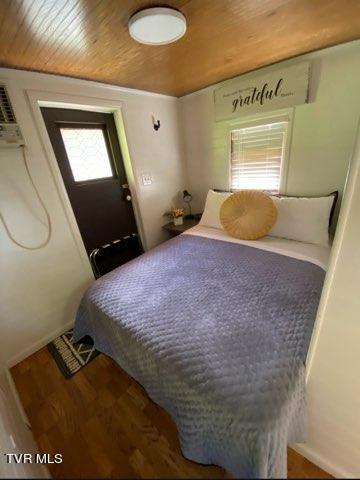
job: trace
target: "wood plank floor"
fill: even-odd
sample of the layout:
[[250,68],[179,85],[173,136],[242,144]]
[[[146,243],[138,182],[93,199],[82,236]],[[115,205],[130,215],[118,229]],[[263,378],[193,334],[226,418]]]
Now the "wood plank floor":
[[[47,349],[43,348],[14,367],[11,371],[22,402],[31,424],[40,451],[44,453],[63,453],[63,463],[49,466],[50,473],[56,478],[230,478],[223,469],[213,466],[203,466],[184,459],[180,451],[176,428],[168,414],[149,399],[142,387],[126,374],[111,360],[103,355],[99,356],[68,381],[63,377]],[[332,477],[293,451],[289,449],[288,470],[288,478],[330,478]]]

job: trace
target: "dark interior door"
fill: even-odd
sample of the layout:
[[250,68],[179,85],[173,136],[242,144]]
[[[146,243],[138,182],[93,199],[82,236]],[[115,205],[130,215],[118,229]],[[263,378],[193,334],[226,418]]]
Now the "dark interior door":
[[85,111],[50,108],[42,108],[42,113],[65,185],[88,255],[96,248],[127,235],[137,232],[134,214],[113,116],[112,114]]

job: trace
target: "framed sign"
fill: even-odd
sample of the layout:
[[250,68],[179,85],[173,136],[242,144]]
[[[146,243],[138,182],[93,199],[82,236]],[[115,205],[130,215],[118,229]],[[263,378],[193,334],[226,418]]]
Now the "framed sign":
[[309,73],[310,63],[306,62],[281,70],[261,75],[249,80],[240,79],[231,81],[214,92],[215,112],[215,120],[217,121],[255,114],[265,111],[276,110],[289,107],[300,104],[307,103],[308,99]]

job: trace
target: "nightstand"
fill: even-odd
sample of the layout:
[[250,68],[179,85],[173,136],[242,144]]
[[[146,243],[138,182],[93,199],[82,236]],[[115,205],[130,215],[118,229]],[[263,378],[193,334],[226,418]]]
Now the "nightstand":
[[200,219],[198,218],[190,219],[184,218],[183,224],[181,225],[176,225],[175,226],[173,222],[170,222],[163,226],[162,228],[168,231],[169,234],[173,237],[178,235],[182,233],[188,229],[197,225]]

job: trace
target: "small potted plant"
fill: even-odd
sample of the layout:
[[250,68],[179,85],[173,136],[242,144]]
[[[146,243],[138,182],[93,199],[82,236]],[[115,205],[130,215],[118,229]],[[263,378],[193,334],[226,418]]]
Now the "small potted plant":
[[163,215],[170,217],[173,221],[175,226],[176,225],[182,225],[183,223],[183,218],[185,213],[183,208],[175,208],[173,207],[170,212],[167,212]]

